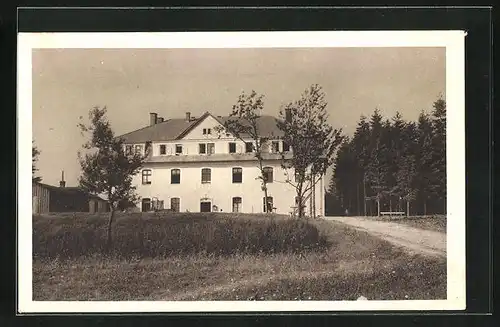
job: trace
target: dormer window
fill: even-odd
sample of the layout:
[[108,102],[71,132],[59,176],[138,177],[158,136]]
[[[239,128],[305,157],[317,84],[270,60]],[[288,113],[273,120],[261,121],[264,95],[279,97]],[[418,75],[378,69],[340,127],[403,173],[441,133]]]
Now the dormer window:
[[199,154],[205,154],[206,152],[206,144],[202,143],[200,143],[199,146]]
[[283,143],[283,152],[289,152],[290,150],[290,145],[288,143],[284,142]]
[[229,145],[229,153],[236,153],[236,143],[232,142],[230,142]]
[[208,143],[207,146],[207,153],[210,154],[214,154],[215,152],[215,144],[213,143]]
[[182,150],[182,145],[180,144],[176,144],[175,147],[175,151],[176,155],[182,154],[183,148]]
[[128,155],[132,155],[133,151],[132,152],[133,148],[132,145],[126,145],[125,150],[125,154]]
[[253,152],[253,143],[251,142],[246,142],[245,145],[245,151],[246,153],[250,153]]
[[272,144],[272,152],[274,153],[278,153],[279,151],[279,141],[273,141]]
[[164,145],[160,145],[160,155],[165,155],[166,153],[166,145],[162,144]]
[[142,154],[143,152],[143,145],[135,145],[135,153],[138,154]]

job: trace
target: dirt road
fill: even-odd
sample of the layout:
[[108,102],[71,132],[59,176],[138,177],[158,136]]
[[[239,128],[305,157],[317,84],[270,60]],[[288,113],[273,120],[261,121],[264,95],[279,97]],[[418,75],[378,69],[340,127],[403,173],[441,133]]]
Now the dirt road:
[[377,221],[362,217],[327,217],[324,219],[340,222],[351,226],[357,229],[366,231],[374,235],[384,239],[413,253],[419,253],[434,256],[446,257],[446,234],[438,232],[420,229],[392,222]]

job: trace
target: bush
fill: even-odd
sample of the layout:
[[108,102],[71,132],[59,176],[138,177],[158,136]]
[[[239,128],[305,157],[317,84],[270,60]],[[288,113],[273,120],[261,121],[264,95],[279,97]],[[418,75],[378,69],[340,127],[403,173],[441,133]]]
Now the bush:
[[58,257],[62,259],[104,254],[122,258],[147,257],[151,258],[200,253],[227,255],[239,253],[250,254],[260,253],[299,252],[325,248],[327,244],[326,237],[320,234],[316,226],[304,221],[288,219],[234,218],[229,215],[199,214],[155,214],[151,215],[138,213],[118,216],[113,227],[113,248],[110,252],[106,250],[106,232],[107,216],[88,215],[79,214],[77,218],[70,215],[62,216],[33,216],[33,254],[35,258],[53,258]]

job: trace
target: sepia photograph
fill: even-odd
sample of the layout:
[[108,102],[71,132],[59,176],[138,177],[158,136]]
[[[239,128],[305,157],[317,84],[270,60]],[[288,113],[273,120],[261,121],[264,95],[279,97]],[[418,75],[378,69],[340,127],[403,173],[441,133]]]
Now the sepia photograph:
[[27,309],[37,311],[103,311],[103,302],[116,311],[375,310],[432,310],[463,309],[465,305],[465,230],[463,54],[464,33],[459,31],[425,32],[316,32],[118,33],[73,33],[21,34],[19,40],[19,124],[24,148],[20,170],[27,168],[27,142],[31,143],[32,186],[20,179],[20,198],[33,204],[19,210],[19,291]]

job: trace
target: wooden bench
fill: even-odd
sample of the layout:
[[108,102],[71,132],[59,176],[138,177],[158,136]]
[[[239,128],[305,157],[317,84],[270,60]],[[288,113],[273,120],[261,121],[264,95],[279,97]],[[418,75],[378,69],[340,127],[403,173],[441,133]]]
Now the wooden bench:
[[379,213],[383,216],[388,216],[386,215],[393,216],[401,216],[405,215],[405,212],[381,212]]

